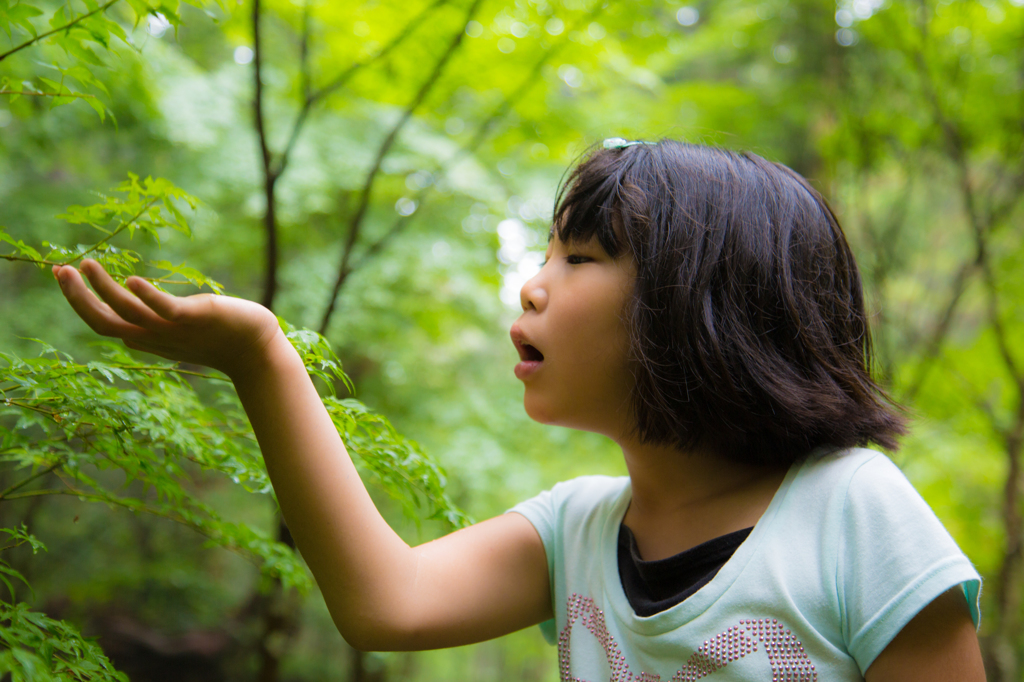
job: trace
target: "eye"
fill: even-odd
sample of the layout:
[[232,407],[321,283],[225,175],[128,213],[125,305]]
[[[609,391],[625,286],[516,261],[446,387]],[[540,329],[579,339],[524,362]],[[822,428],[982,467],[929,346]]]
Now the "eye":
[[576,265],[585,263],[593,260],[592,258],[585,256],[577,254],[571,254],[566,257],[566,262],[570,265]]

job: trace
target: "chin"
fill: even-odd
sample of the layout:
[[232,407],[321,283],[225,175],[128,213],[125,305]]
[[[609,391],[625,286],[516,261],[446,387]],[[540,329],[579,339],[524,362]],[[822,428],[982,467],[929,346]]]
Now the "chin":
[[601,433],[607,435],[606,430],[600,426],[583,419],[578,415],[568,414],[563,410],[559,410],[557,406],[543,401],[534,399],[528,393],[524,398],[524,407],[527,414],[532,420],[545,425],[556,426],[582,431]]
[[544,405],[542,401],[531,399],[528,390],[524,396],[524,408],[528,416],[533,420],[539,423],[553,425],[557,423],[557,418],[549,406]]

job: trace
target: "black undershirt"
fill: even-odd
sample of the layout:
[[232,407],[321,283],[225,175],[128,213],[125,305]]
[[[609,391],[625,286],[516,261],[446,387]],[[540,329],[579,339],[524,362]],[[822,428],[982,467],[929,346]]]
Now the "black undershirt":
[[617,555],[620,579],[627,598],[635,613],[642,617],[651,616],[668,609],[682,602],[712,580],[716,574],[748,536],[753,527],[737,531],[713,539],[671,557],[654,561],[645,561],[641,559],[634,536],[628,527],[622,524],[619,531]]

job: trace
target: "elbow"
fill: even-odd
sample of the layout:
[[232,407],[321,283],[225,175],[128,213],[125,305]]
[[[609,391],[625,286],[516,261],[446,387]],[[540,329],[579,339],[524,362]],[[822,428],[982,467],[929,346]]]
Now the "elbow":
[[398,651],[404,650],[397,642],[395,638],[387,633],[371,632],[361,628],[347,628],[343,630],[339,627],[339,632],[348,644],[357,651],[366,652]]
[[379,638],[349,629],[343,630],[339,627],[339,632],[345,641],[349,646],[357,651],[364,652],[387,651],[392,650]]
[[422,637],[418,636],[416,629],[408,622],[399,616],[386,618],[376,615],[347,616],[343,618],[334,617],[333,619],[340,634],[351,647],[359,651],[367,652],[382,651],[414,651],[422,648]]

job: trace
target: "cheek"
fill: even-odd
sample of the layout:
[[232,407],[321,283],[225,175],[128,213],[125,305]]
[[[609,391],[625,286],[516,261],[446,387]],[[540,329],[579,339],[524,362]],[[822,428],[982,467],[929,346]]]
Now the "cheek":
[[617,429],[616,425],[627,410],[634,383],[628,360],[629,338],[621,321],[610,316],[599,317],[582,315],[575,319],[564,318],[567,323],[566,329],[574,330],[553,360],[549,372],[535,382],[527,385],[524,398],[524,407],[531,418],[541,423],[554,424],[601,432]]
[[626,367],[629,353],[629,337],[625,322],[621,315],[613,315],[604,310],[580,311],[578,315],[568,317],[566,328],[574,331],[570,337],[573,348],[573,355],[578,364],[592,368],[587,374],[593,374],[599,368],[611,371]]

